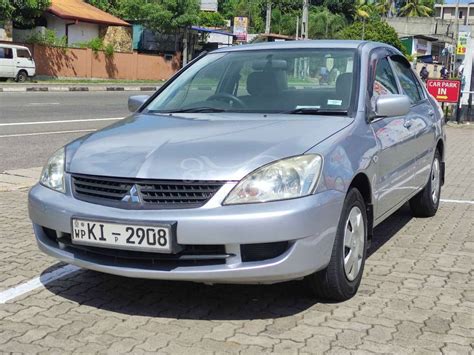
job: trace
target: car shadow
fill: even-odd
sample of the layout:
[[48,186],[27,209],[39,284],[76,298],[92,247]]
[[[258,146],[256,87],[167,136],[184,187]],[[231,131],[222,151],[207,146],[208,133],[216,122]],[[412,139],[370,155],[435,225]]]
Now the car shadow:
[[[135,279],[105,274],[88,270],[81,270],[44,285],[49,291],[59,296],[78,303],[122,314],[185,319],[220,320],[238,320],[280,318],[297,314],[319,303],[312,295],[305,283],[294,281],[270,285],[229,285],[223,284],[209,285],[187,282]],[[373,241],[368,253],[369,257],[387,242],[412,219],[405,206],[375,229]],[[43,275],[58,267],[59,263],[44,270]]]

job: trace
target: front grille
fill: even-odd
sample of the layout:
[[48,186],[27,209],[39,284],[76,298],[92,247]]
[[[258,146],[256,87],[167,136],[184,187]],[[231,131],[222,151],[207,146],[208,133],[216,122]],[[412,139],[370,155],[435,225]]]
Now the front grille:
[[126,179],[96,176],[78,175],[72,175],[72,182],[73,193],[76,198],[84,201],[121,208],[136,209],[144,208],[153,209],[196,208],[202,206],[210,200],[219,189],[223,186],[224,182],[220,181],[200,181],[166,180]]

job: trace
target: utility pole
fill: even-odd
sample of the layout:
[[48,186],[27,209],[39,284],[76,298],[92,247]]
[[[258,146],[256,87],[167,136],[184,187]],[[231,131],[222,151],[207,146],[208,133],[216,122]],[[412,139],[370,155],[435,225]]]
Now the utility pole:
[[265,33],[268,34],[270,33],[271,24],[272,8],[272,4],[271,0],[267,0],[266,15]]
[[459,38],[459,10],[460,0],[457,0],[456,4],[455,13],[455,47],[453,59],[452,67],[450,71],[451,73],[451,78],[453,75],[456,67],[457,57],[457,50]]
[[297,16],[296,19],[296,40],[299,40],[299,16]]
[[302,25],[302,29],[301,34],[303,39],[308,39],[308,24],[309,4],[309,0],[303,0],[303,6]]

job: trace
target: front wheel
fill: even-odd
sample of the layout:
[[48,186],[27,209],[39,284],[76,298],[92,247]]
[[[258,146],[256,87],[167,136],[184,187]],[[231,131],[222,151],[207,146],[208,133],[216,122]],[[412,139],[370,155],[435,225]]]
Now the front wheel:
[[430,177],[427,183],[423,189],[409,201],[410,206],[413,216],[418,217],[431,217],[435,215],[439,207],[441,187],[441,156],[438,150],[436,150],[431,169]]
[[16,79],[16,81],[22,83],[26,82],[26,81],[28,77],[27,73],[25,72],[27,71],[22,70],[18,72]]
[[306,278],[318,298],[333,301],[344,301],[353,297],[356,293],[360,284],[366,259],[367,233],[367,212],[364,200],[358,189],[352,187],[349,191],[345,199],[333,247],[330,261],[326,269],[315,273]]

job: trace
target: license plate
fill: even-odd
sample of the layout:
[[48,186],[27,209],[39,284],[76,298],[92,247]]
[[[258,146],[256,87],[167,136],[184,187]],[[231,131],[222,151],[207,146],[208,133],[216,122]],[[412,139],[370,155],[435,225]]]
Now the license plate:
[[172,251],[171,234],[171,226],[141,225],[104,222],[100,221],[95,221],[72,218],[72,243],[99,247],[129,250],[156,251],[154,252],[169,253]]

